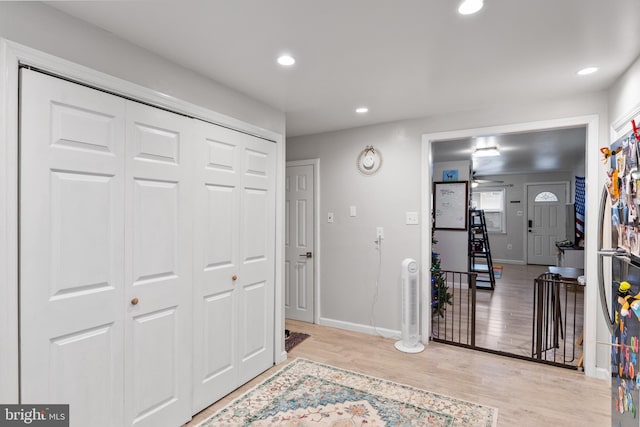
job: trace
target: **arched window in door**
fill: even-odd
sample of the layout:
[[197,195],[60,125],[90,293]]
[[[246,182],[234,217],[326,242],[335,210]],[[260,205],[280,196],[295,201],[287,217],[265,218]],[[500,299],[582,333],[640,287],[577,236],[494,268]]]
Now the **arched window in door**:
[[539,193],[535,196],[534,202],[558,202],[558,197],[553,193],[548,191],[544,191]]

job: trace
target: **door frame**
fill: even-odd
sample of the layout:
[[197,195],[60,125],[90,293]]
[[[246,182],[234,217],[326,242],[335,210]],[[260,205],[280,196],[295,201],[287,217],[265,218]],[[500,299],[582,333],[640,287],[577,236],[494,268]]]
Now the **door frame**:
[[[548,182],[528,182],[524,184],[524,207],[526,215],[528,216],[528,197],[530,189],[529,186],[538,185],[552,185],[565,184],[565,205],[570,203],[571,199],[570,181],[550,181]],[[524,256],[524,263],[528,265],[528,250],[529,246],[528,237],[529,239],[528,227],[526,226],[526,222],[528,218],[523,218],[524,224],[523,231],[524,235],[523,242],[524,246],[523,250]],[[565,233],[569,231],[566,229]],[[574,232],[575,235],[575,229]]]
[[[430,305],[431,301],[430,288],[431,278],[430,269],[425,267],[431,265],[431,254],[432,248],[431,237],[432,183],[431,144],[437,141],[464,138],[480,135],[523,132],[567,127],[586,126],[585,160],[586,192],[594,196],[587,198],[585,221],[585,278],[587,282],[597,283],[597,245],[599,196],[604,180],[601,173],[600,162],[601,155],[596,149],[600,144],[600,116],[596,114],[492,126],[423,134],[421,150],[421,207],[422,211],[421,242],[422,253],[421,260],[423,267],[421,277],[422,306],[421,333],[423,343],[427,344],[431,331]],[[604,379],[610,378],[609,366],[596,367],[596,347],[598,323],[600,318],[597,286],[586,286],[585,293],[584,355],[586,376]]]
[[287,359],[284,344],[284,295],[283,291],[284,257],[284,208],[285,150],[286,142],[283,135],[219,113],[159,92],[60,58],[0,37],[0,122],[0,201],[0,257],[0,334],[8,345],[0,346],[0,401],[9,404],[18,404],[20,398],[19,363],[19,237],[18,233],[19,211],[18,149],[19,145],[19,65],[26,65],[117,94],[256,136],[274,142],[276,147],[275,278],[274,362],[278,364]]
[[[314,235],[313,254],[313,266],[314,270],[313,275],[313,323],[318,325],[320,317],[320,260],[321,258],[320,247],[320,161],[319,157],[310,159],[290,161],[286,161],[286,167],[292,166],[313,166],[314,186],[313,235]],[[285,177],[286,175],[286,168],[285,169]]]

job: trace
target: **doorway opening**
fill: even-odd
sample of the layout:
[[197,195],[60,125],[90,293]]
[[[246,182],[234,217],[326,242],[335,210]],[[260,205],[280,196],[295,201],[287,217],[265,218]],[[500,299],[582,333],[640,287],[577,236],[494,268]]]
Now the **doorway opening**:
[[[423,205],[427,213],[431,212],[432,182],[442,181],[437,162],[445,162],[447,169],[451,169],[451,162],[459,162],[459,171],[469,170],[468,176],[460,176],[460,180],[469,180],[474,187],[471,192],[477,189],[504,192],[504,207],[493,212],[495,231],[489,234],[495,267],[500,267],[502,277],[496,280],[496,291],[477,291],[476,314],[479,322],[483,311],[492,318],[487,319],[485,330],[476,329],[476,338],[483,334],[490,338],[481,347],[491,351],[517,354],[519,350],[508,347],[518,339],[509,336],[510,330],[518,331],[518,322],[524,322],[515,313],[531,313],[535,279],[558,265],[556,242],[575,241],[574,226],[570,225],[560,236],[548,237],[545,246],[547,255],[554,255],[536,262],[529,259],[528,233],[529,215],[526,188],[534,189],[533,185],[569,182],[569,191],[562,191],[568,202],[574,202],[575,177],[594,174],[593,182],[597,183],[597,156],[587,150],[590,140],[595,145],[597,130],[597,117],[577,118],[430,134],[423,136]],[[429,256],[433,250],[443,253],[442,246],[431,245],[431,223],[425,218],[423,230],[423,258],[429,266]],[[500,157],[473,158],[474,144],[480,140],[499,149]],[[584,293],[578,296],[582,307],[597,299],[597,295],[586,288]],[[583,319],[585,336],[591,333],[595,336],[595,317]],[[435,320],[425,313],[422,329],[431,331]],[[459,266],[447,270],[468,271],[467,262],[458,260]],[[586,375],[595,376],[595,361],[585,367]],[[554,213],[567,212],[569,203],[560,203]],[[597,234],[597,224],[584,224],[588,234],[591,225],[593,235]],[[596,272],[587,270],[582,277],[595,277]],[[595,352],[595,348],[585,344],[584,353]],[[508,295],[501,295],[501,289],[515,291]],[[429,271],[423,283],[432,283]],[[508,285],[507,281],[520,282],[522,286]],[[567,219],[555,216],[554,220],[566,223]],[[424,286],[423,293],[430,294],[429,286]],[[436,239],[448,243],[452,239],[438,239],[436,230]],[[598,193],[595,184],[592,189],[593,195]],[[457,252],[466,252],[466,248],[457,248]],[[531,333],[520,334],[530,339]],[[530,344],[522,346],[530,349]]]

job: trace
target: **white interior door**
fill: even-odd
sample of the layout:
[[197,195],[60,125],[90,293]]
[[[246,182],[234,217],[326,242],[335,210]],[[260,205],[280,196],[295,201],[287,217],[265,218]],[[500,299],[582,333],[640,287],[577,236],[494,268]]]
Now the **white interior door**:
[[20,173],[20,308],[21,403],[70,403],[71,426],[118,426],[123,424],[123,327],[124,305],[123,297],[124,229],[124,180],[125,100],[32,71],[22,70]]
[[191,120],[173,113],[129,101],[127,105],[127,115],[125,231],[125,287],[126,307],[125,340],[125,425],[145,426],[180,425],[191,418],[191,372],[192,222],[191,153],[194,140],[190,132]]
[[314,164],[287,166],[286,170],[285,243],[285,310],[286,318],[314,323],[314,270],[315,264],[313,256],[314,244],[314,203],[315,197]]
[[557,249],[554,243],[566,239],[566,202],[567,184],[536,184],[527,186],[528,231],[527,236],[527,264],[556,265]]

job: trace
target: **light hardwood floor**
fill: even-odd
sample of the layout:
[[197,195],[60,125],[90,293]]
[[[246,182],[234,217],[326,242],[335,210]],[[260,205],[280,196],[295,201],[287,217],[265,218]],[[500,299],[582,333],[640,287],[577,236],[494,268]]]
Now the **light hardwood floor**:
[[[501,351],[531,357],[532,345],[534,300],[534,279],[547,271],[547,267],[538,265],[524,265],[504,264],[502,277],[496,280],[495,291],[478,290],[477,294],[476,331],[476,346]],[[560,346],[568,352],[564,361],[568,364],[576,365],[582,350],[581,346],[575,345],[576,339],[582,332],[583,324],[583,308],[584,294],[579,286],[569,286],[578,292],[571,292],[562,302],[563,325],[566,329],[566,345],[561,339]],[[556,356],[556,361],[562,363],[564,359],[558,350]],[[548,354],[548,360],[553,361],[553,354]]]
[[[609,382],[588,378],[576,371],[533,363],[437,343],[430,343],[421,354],[404,354],[394,349],[394,340],[295,321],[287,321],[286,326],[293,331],[308,333],[310,337],[289,352],[287,363],[298,357],[306,358],[465,400],[492,406],[498,408],[498,426],[610,426]],[[278,370],[282,366],[276,366],[197,415],[187,426],[194,426],[228,403]]]
[[476,345],[480,347],[509,352],[531,357],[532,320],[533,306],[533,280],[548,270],[545,266],[503,264],[503,273],[501,278],[496,280],[495,291],[477,290],[476,333]]

